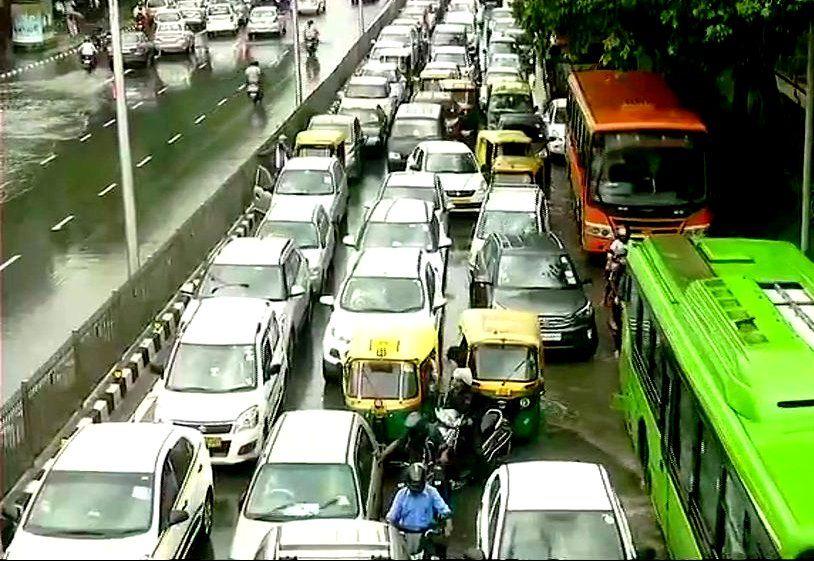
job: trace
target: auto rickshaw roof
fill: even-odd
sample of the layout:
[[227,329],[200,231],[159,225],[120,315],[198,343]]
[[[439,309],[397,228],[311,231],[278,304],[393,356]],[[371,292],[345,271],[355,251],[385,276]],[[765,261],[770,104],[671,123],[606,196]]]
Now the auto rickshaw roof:
[[507,80],[499,81],[492,86],[491,95],[499,94],[531,94],[530,86],[526,83],[516,80]]
[[541,343],[537,316],[529,312],[501,309],[477,308],[464,310],[459,318],[459,325],[463,335],[470,346],[484,343],[514,343],[532,347],[539,347]]
[[481,130],[478,135],[478,143],[480,143],[481,139],[494,144],[509,143],[522,143],[529,144],[533,141],[523,132],[518,130],[508,129],[501,129],[497,130]]
[[347,356],[348,360],[391,360],[395,361],[422,360],[430,355],[435,348],[438,339],[438,335],[432,323],[426,322],[420,322],[413,324],[402,324],[395,326],[370,325],[357,328],[352,337]]
[[495,160],[492,166],[492,171],[496,173],[510,173],[525,172],[536,173],[542,164],[539,158],[532,156],[498,156]]
[[336,129],[312,129],[299,132],[296,137],[296,146],[307,145],[336,145],[344,142],[347,137],[347,132]]
[[443,91],[448,91],[461,90],[474,91],[476,88],[475,84],[469,79],[458,79],[453,78],[449,79],[440,80],[439,85]]

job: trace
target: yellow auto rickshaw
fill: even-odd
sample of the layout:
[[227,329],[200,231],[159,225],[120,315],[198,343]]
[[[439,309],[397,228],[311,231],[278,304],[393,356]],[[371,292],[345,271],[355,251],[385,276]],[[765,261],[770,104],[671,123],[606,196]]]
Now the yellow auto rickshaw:
[[301,131],[297,134],[295,142],[294,155],[298,157],[308,156],[323,157],[336,157],[343,166],[343,168],[346,164],[345,143],[348,134],[344,131],[333,129],[314,129]]
[[549,197],[550,183],[550,169],[542,158],[536,156],[499,156],[494,160],[489,178],[489,185],[528,187],[534,186],[542,189],[546,197]]
[[513,156],[528,157],[533,156],[531,139],[523,131],[511,130],[481,130],[478,135],[475,148],[475,155],[482,170],[486,173],[491,173],[496,159],[502,156]]
[[351,340],[343,369],[343,389],[346,407],[363,415],[372,426],[380,442],[390,442],[405,435],[405,418],[415,410],[429,415],[434,410],[436,391],[440,374],[437,344],[439,335],[431,322],[393,327],[369,326],[358,329]]
[[503,309],[478,309],[466,309],[459,318],[459,328],[462,339],[460,345],[450,347],[447,354],[459,367],[470,371],[475,405],[487,408],[498,406],[512,423],[515,436],[522,438],[532,438],[539,432],[541,417],[540,399],[544,391],[543,368],[543,348],[540,336],[537,316],[533,313]]
[[526,82],[518,80],[506,80],[494,84],[488,92],[486,112],[487,128],[496,129],[501,116],[507,113],[534,113],[537,109],[533,102],[530,86]]

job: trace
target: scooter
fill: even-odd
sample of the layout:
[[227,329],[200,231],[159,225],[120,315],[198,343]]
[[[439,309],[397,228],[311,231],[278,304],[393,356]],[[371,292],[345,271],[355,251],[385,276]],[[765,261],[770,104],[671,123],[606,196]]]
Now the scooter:
[[249,83],[246,88],[247,96],[255,105],[260,103],[263,97],[263,91],[258,83]]
[[84,54],[80,56],[81,64],[88,74],[89,74],[95,69],[97,62],[95,55]]

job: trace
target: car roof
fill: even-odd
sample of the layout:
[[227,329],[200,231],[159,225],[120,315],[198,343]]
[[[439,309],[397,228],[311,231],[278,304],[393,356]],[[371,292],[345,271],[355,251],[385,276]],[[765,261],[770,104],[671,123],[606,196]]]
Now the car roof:
[[362,67],[363,71],[365,69],[380,70],[393,71],[398,70],[398,66],[395,62],[391,62],[375,60],[368,60]]
[[303,170],[328,171],[333,162],[338,160],[334,157],[305,156],[307,157],[294,157],[287,160],[285,165],[282,171],[291,170]]
[[424,70],[435,70],[442,69],[440,70],[453,69],[457,69],[458,65],[454,62],[448,61],[436,61],[430,61],[425,64]]
[[194,309],[180,334],[180,343],[206,345],[248,345],[253,343],[262,325],[271,314],[270,302],[259,298],[253,298],[224,296],[220,297],[206,298],[196,301]]
[[277,7],[264,5],[265,6],[256,6],[251,9],[252,12],[259,11],[271,11],[278,12]]
[[398,50],[408,49],[403,44],[397,41],[389,39],[377,39],[372,48],[379,49],[400,49]]
[[461,53],[466,53],[466,47],[459,45],[442,45],[435,47],[433,54],[444,53],[452,53],[456,54]]
[[[283,198],[276,201],[272,198],[270,206],[262,222],[312,222],[322,206],[318,204],[313,206]],[[275,238],[279,240],[285,238]]]
[[429,223],[434,215],[434,209],[432,204],[424,200],[407,198],[392,199],[388,198],[384,198],[377,201],[368,216],[368,221],[382,223]]
[[606,483],[606,473],[600,464],[568,461],[530,461],[505,464],[504,468],[508,477],[507,511],[567,510],[613,511]]
[[309,122],[309,128],[311,124],[336,125],[341,125],[346,126],[352,124],[357,118],[351,115],[337,113],[335,114],[320,114],[312,116]]
[[387,187],[417,187],[434,188],[436,184],[436,177],[434,173],[428,172],[407,172],[402,171],[398,172],[391,172],[386,177],[384,183]]
[[465,144],[459,141],[439,140],[434,140],[430,141],[422,141],[419,145],[422,149],[430,153],[471,153],[471,149]]
[[460,23],[449,23],[443,22],[436,25],[435,29],[433,34],[438,31],[451,32],[457,32],[462,33],[466,31],[465,25]]
[[421,248],[412,248],[402,247],[400,248],[368,248],[361,251],[353,267],[352,276],[357,277],[379,277],[416,279],[420,277],[419,270],[419,265],[421,261],[422,252]]
[[348,85],[360,84],[361,85],[383,85],[387,84],[387,78],[380,76],[364,76],[356,75],[349,78]]
[[508,235],[500,233],[494,234],[489,234],[496,236],[504,253],[515,254],[551,254],[562,255],[567,253],[562,243],[556,235],[550,232],[540,234]]
[[250,237],[234,238],[225,243],[216,254],[211,264],[222,265],[244,265],[267,266],[276,266],[280,264],[282,256],[285,250],[292,242],[288,238],[272,236],[262,238]]
[[414,26],[410,25],[405,25],[391,24],[386,26],[381,29],[380,34],[386,31],[396,31],[405,33],[410,34]]
[[508,187],[504,188],[492,188],[489,192],[487,199],[484,205],[484,210],[491,211],[524,212],[532,211],[536,210],[538,198],[541,196],[540,188],[534,187],[528,188],[524,187]]
[[87,425],[79,429],[57,456],[52,466],[53,471],[83,471],[127,473],[155,473],[157,459],[167,439],[176,429],[172,425],[152,423],[107,422]]
[[441,116],[442,107],[440,104],[432,103],[405,103],[400,105],[396,114],[396,118],[418,118],[437,119]]
[[353,424],[356,413],[351,411],[333,410],[299,410],[285,412],[280,416],[268,456],[262,461],[270,463],[346,463]]

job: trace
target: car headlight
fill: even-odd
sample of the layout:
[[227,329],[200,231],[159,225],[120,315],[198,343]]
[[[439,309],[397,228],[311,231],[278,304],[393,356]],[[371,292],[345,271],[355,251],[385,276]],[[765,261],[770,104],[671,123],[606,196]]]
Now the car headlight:
[[350,343],[350,338],[343,333],[338,330],[334,325],[330,330],[331,337],[342,344],[347,345]]
[[388,158],[392,160],[400,160],[401,158],[401,154],[397,152],[389,152],[388,154]]
[[240,414],[234,424],[234,432],[238,432],[242,430],[254,429],[259,423],[259,409],[257,406],[253,406]]
[[586,232],[590,235],[610,239],[613,237],[613,233],[609,225],[605,224],[593,223],[589,222],[585,222],[585,226]]
[[526,408],[530,406],[531,402],[530,398],[526,397],[522,397],[519,401],[519,404],[521,408]]
[[582,319],[588,319],[592,315],[593,311],[592,305],[590,301],[582,307],[573,314],[575,318]]

